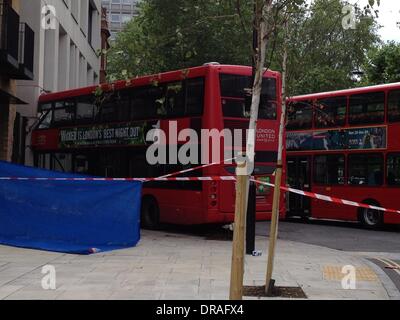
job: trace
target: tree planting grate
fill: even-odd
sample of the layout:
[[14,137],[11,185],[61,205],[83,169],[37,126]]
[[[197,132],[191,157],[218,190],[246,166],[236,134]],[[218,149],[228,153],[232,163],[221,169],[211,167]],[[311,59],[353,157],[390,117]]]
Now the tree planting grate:
[[277,297],[295,299],[307,299],[307,297],[305,293],[302,289],[301,287],[276,287],[276,286],[272,289],[272,293],[271,295],[267,295],[265,291],[265,286],[245,286],[244,289],[244,296],[251,297]]

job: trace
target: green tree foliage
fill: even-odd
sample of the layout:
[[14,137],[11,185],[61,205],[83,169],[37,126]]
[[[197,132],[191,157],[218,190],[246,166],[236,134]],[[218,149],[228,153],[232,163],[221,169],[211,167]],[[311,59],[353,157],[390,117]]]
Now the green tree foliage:
[[[121,78],[122,70],[128,70],[127,77],[185,68],[200,65],[206,62],[215,61],[222,63],[251,65],[252,57],[252,38],[253,6],[252,1],[240,0],[175,0],[171,1],[159,0],[143,0],[140,9],[140,15],[127,25],[126,30],[119,35],[109,55],[109,75]],[[375,46],[379,40],[377,33],[377,25],[370,7],[356,10],[356,28],[347,30],[343,28],[342,21],[345,15],[342,10],[346,2],[342,0],[315,0],[311,7],[307,6],[303,0],[277,1],[275,7],[275,18],[268,22],[275,25],[271,26],[266,66],[278,71],[282,71],[282,56],[284,36],[282,25],[283,15],[289,15],[289,36],[286,40],[288,48],[288,94],[291,95],[352,87],[358,85],[352,73],[361,69],[366,60],[366,52]],[[290,4],[286,9],[282,11],[282,4]]]
[[[139,75],[183,68],[200,65],[206,62],[216,61],[229,64],[251,64],[251,14],[245,0],[239,0],[241,10],[239,15],[236,8],[236,1],[227,1],[203,0],[199,1],[187,0],[175,0],[171,1],[159,0],[143,0],[140,7],[140,15],[128,24],[124,32],[120,33],[112,50],[109,57],[109,74],[118,76],[124,68],[134,75]],[[242,25],[241,15],[247,21]]]
[[372,49],[368,54],[368,59],[365,64],[363,69],[365,73],[361,83],[364,85],[370,85],[390,83],[396,82],[400,82],[400,44],[394,42],[390,42],[383,45]]
[[[288,42],[289,57],[288,62],[288,95],[302,94],[342,89],[357,86],[357,82],[353,73],[360,70],[366,59],[366,51],[370,50],[379,40],[377,33],[377,25],[372,12],[369,8],[362,8],[356,7],[356,29],[344,29],[342,23],[344,15],[342,10],[346,2],[339,0],[316,0],[310,8],[305,6],[298,12],[294,12],[289,21],[289,28],[290,32]],[[281,70],[280,59],[274,58],[271,65],[272,69]],[[275,49],[277,56],[281,50],[280,45],[283,39],[280,39]]]

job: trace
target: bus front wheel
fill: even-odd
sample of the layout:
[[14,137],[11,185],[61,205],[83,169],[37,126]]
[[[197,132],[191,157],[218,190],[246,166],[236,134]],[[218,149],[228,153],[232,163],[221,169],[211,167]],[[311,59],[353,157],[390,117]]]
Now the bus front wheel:
[[147,229],[154,230],[158,228],[159,226],[160,220],[159,207],[157,201],[152,197],[146,197],[142,199],[141,214],[141,223],[142,227]]
[[[359,212],[359,219],[362,225],[367,228],[372,229],[376,229],[382,226],[383,224],[383,217],[382,213],[376,210],[364,208],[361,208]],[[368,203],[368,204],[376,206],[376,204],[372,204]]]

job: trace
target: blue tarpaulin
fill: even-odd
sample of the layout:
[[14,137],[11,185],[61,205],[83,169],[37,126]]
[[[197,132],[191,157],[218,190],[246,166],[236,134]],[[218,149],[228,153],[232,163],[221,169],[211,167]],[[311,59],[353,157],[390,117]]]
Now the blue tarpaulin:
[[[6,181],[0,180],[0,244],[28,248],[67,253],[87,254],[136,246],[140,238],[140,208],[142,183],[138,182],[88,181]],[[72,178],[81,176],[55,172],[16,165],[0,161],[0,177]]]

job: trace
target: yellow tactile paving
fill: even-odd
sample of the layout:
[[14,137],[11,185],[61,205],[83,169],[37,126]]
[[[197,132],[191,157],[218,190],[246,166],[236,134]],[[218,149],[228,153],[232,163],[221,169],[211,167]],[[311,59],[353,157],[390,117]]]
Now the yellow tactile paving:
[[[347,275],[344,273],[342,273],[343,266],[324,266],[323,271],[324,279],[330,281],[340,281]],[[367,267],[356,267],[356,280],[359,281],[363,281],[374,282],[378,281],[378,277],[377,276],[372,269],[371,269]]]

